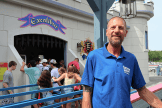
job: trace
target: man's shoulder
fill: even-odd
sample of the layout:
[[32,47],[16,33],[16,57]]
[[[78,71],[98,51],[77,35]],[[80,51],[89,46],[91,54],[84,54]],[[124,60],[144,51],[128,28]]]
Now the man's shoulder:
[[6,70],[4,74],[5,75],[11,75],[12,73],[10,71]]
[[90,52],[88,55],[89,58],[93,58],[100,55],[101,54],[103,54],[103,48],[100,48],[96,49]]
[[[133,60],[133,59],[136,59],[136,56],[132,53],[131,52],[125,51],[125,55],[127,58],[131,58],[131,59]],[[132,59],[132,58],[134,58]]]
[[58,71],[58,68],[55,68],[50,71],[53,72],[51,71],[56,72]]
[[25,68],[24,71],[31,71],[40,70],[36,67],[32,67],[28,68]]

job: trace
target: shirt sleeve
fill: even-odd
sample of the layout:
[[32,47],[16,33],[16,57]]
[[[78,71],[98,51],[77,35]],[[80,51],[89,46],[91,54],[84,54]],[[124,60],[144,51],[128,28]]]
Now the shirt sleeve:
[[8,84],[9,82],[10,75],[8,74],[4,74],[3,77],[3,82]]
[[134,89],[138,89],[144,86],[146,83],[144,79],[140,69],[136,58],[135,57],[134,70],[133,71],[132,84],[131,84]]
[[81,84],[86,85],[92,87],[93,87],[94,83],[94,77],[93,68],[93,64],[94,62],[92,60],[92,56],[90,55],[92,53],[89,53],[89,55],[88,55],[85,67],[82,78],[81,83]]

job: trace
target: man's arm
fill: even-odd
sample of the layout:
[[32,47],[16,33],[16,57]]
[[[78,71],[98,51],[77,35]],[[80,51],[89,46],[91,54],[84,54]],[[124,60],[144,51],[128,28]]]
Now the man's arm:
[[159,99],[158,97],[157,97],[150,91],[144,86],[141,88],[137,89],[138,93],[141,98],[142,99],[147,102],[147,103],[153,107],[158,108],[162,108],[162,103]]
[[[4,82],[3,85],[4,88],[8,88],[8,84]],[[7,91],[11,94],[12,94],[14,93],[10,90]]]
[[82,108],[92,108],[92,87],[91,87],[84,85],[83,88],[83,95],[82,104]]
[[22,67],[21,65],[20,71],[25,72],[24,70],[25,62],[22,62]]

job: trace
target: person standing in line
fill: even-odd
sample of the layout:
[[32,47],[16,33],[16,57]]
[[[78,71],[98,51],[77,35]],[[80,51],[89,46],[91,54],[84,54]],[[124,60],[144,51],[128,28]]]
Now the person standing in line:
[[49,69],[50,73],[52,69],[50,63],[51,59],[50,57],[47,61],[47,65]]
[[[12,71],[16,69],[17,63],[15,61],[11,61],[9,62],[9,66],[8,70],[6,70],[3,76],[3,88],[14,87],[14,81]],[[14,98],[12,97],[10,98],[8,98],[2,99],[2,103],[0,104],[4,105],[14,103]],[[6,91],[2,91],[2,95],[13,94],[14,92],[14,90],[4,90]]]
[[[65,68],[61,67],[58,69],[59,75],[60,76],[66,72]],[[63,86],[64,84],[64,79],[63,79],[59,82],[57,82],[59,86]],[[66,98],[62,98],[61,97],[60,102],[66,101]],[[62,106],[61,104],[62,108],[66,108],[66,104],[62,104]],[[63,89],[59,90],[62,92],[60,93],[64,93]]]
[[[29,61],[30,64],[28,65],[31,67],[27,68],[24,68],[25,64],[25,62],[22,62],[22,67],[21,65],[20,71],[24,72],[28,75],[29,79],[29,83],[32,84],[36,84],[38,79],[39,78],[41,74],[40,70],[36,67],[36,61],[34,60]],[[33,86],[35,87],[30,87],[30,91],[37,90],[39,89],[38,86]],[[35,97],[35,93],[31,95],[31,99],[34,99]]]
[[75,64],[75,66],[78,70],[79,71],[80,71],[79,60],[78,58],[75,58],[73,62],[72,60],[68,65],[68,67],[73,64],[74,66]]
[[47,59],[43,59],[41,62],[43,66],[42,69],[42,71],[41,72],[45,70],[48,70],[49,72],[49,68],[47,63]]
[[62,67],[66,69],[66,66],[64,64],[64,60],[60,60],[58,67],[58,68]]
[[147,103],[153,107],[158,108],[162,108],[162,102],[151,92],[145,87],[145,81],[143,77],[136,58],[132,53],[125,51],[122,45],[122,43],[128,32],[126,29],[126,23],[124,19],[119,17],[114,17],[110,19],[107,27],[106,34],[109,40],[109,42],[105,43],[104,47],[91,51],[88,55],[84,71],[81,82],[84,85],[83,90],[82,108],[132,108],[132,106],[130,100],[130,88],[131,86],[138,91],[140,98],[147,102]]
[[[64,81],[64,85],[70,85],[75,83],[75,79],[79,80],[80,82],[81,80],[81,79],[79,75],[75,73],[74,72],[74,67],[73,66],[69,66],[68,68],[68,72],[63,74],[58,78],[56,79],[57,78],[53,77],[54,82],[55,82],[59,83],[62,79],[66,79]],[[62,93],[65,94],[69,93],[74,91],[73,87],[67,87],[66,89],[65,87]],[[71,108],[71,103],[67,103],[66,106],[66,108]],[[66,100],[69,100],[73,98],[73,96],[69,96],[69,98],[68,96]]]
[[[38,80],[37,83],[39,85],[39,89],[51,88],[52,87],[51,76],[50,72],[48,70],[44,70]],[[39,99],[43,98],[47,98],[53,96],[53,90],[49,91],[47,91],[36,93],[35,98]],[[40,103],[32,105],[35,107],[33,108],[38,108],[54,104],[54,100],[49,100],[51,101],[47,101]]]
[[48,59],[48,64],[50,64],[51,58]]
[[[58,68],[56,67],[57,63],[55,59],[53,59],[50,61],[50,65],[52,69],[51,72],[51,78],[56,77],[54,78],[59,78],[60,74],[59,76]],[[59,86],[56,82],[55,84],[54,82],[53,87],[58,87]],[[59,101],[59,99],[57,99],[54,101],[58,103]],[[60,91],[60,89],[55,89],[55,91]],[[54,94],[58,94],[56,93],[54,92]]]

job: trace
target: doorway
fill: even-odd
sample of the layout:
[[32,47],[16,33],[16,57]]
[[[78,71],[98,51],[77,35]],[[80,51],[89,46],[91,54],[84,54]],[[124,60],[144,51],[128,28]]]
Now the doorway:
[[66,50],[66,41],[63,40],[55,37],[53,36],[38,34],[24,34],[22,35],[18,35],[14,36],[14,45],[20,55],[25,55],[26,57],[26,63],[27,63],[31,60],[38,58],[39,55],[43,55],[45,59],[50,59],[48,58],[55,59],[58,64],[60,60],[64,60],[66,58],[63,56],[67,54],[64,54]]

